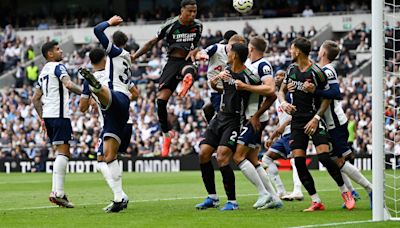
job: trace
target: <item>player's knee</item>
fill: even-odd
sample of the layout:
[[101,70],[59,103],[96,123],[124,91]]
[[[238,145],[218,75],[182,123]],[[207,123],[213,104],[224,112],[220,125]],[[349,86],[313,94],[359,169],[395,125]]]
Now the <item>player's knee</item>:
[[233,161],[234,159],[235,164],[237,164],[237,165],[245,159],[245,155],[244,157],[243,155],[239,153],[235,153],[233,156]]
[[344,158],[337,158],[335,161],[336,164],[340,167],[342,167],[343,166],[345,161]]
[[222,150],[218,150],[220,151],[217,151],[217,155],[216,159],[219,166],[222,167],[228,165],[230,160],[230,153]]
[[198,76],[197,75],[197,68],[193,65],[185,65],[187,66],[183,67],[181,74],[184,76],[189,73],[194,77]]
[[210,161],[211,157],[212,157],[212,153],[211,153],[207,151],[201,150],[199,154],[199,160],[201,164],[205,163],[209,161]]

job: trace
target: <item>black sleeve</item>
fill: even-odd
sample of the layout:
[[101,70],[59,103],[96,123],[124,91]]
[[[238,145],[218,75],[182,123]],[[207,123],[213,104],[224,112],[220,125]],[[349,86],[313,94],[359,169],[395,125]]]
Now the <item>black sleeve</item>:
[[167,30],[168,32],[175,22],[176,20],[176,18],[173,18],[166,20],[164,23],[159,29],[156,35],[157,39],[160,40],[167,36]]
[[199,28],[197,32],[196,36],[193,42],[194,49],[195,47],[196,49],[199,45],[202,34],[203,26],[200,22],[199,24]]

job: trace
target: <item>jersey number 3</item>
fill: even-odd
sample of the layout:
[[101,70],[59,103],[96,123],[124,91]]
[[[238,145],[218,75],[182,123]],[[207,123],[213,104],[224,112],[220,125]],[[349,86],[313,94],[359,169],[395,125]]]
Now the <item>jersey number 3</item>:
[[129,83],[130,70],[128,65],[125,61],[123,62],[124,68],[124,75],[119,75],[119,78],[122,83],[127,84]]

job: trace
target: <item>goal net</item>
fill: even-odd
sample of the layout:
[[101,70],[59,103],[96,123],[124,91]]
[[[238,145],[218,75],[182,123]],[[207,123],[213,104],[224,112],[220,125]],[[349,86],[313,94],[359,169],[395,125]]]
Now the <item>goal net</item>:
[[[384,118],[383,131],[384,142],[383,146],[384,156],[384,188],[382,193],[384,198],[383,207],[384,214],[384,219],[391,219],[395,220],[400,219],[400,73],[399,69],[400,65],[400,0],[385,0],[383,3],[383,39],[384,51],[383,53],[384,65],[382,77],[383,77],[383,89]],[[379,78],[372,79],[377,83],[382,82]],[[376,32],[382,31],[382,29],[373,31]]]

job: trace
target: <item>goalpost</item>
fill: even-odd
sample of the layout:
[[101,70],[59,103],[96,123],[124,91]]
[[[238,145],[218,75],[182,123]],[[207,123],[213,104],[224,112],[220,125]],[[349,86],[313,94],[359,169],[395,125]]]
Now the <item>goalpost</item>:
[[[372,0],[372,89],[372,170],[373,192],[373,204],[372,221],[395,220],[400,220],[400,197],[400,184],[396,184],[400,176],[397,172],[400,161],[400,154],[396,154],[400,148],[400,132],[399,127],[392,123],[400,123],[400,71],[399,73],[400,62],[396,55],[400,53],[400,28],[397,22],[400,21],[400,0]],[[396,127],[385,129],[385,124],[393,125]]]

